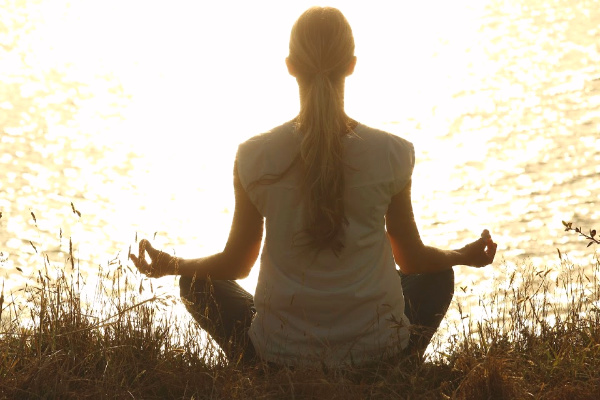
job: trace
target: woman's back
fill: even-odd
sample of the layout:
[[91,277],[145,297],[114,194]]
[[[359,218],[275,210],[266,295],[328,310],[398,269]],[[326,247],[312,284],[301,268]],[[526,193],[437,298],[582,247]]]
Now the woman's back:
[[[354,41],[350,26],[340,11],[332,8],[313,7],[301,15],[292,28],[287,68],[298,84],[301,109],[294,120],[245,142],[239,146],[234,179],[236,205],[228,241],[222,253],[196,259],[175,258],[153,248],[147,240],[140,241],[138,255],[129,255],[138,269],[149,276],[181,274],[180,287],[188,308],[199,323],[219,344],[230,360],[256,360],[256,353],[264,360],[288,365],[362,363],[394,356],[403,350],[421,355],[451,302],[454,286],[453,265],[485,266],[493,261],[497,246],[486,229],[481,238],[457,250],[443,250],[423,245],[414,219],[410,194],[414,154],[412,145],[399,137],[358,124],[346,115],[344,108],[344,81],[355,68]],[[266,230],[258,282],[254,298],[233,280],[247,277],[259,254],[265,224]],[[414,325],[423,327],[422,332],[411,330],[409,346],[408,317]],[[399,277],[395,262],[406,275]]]
[[332,249],[317,250],[303,244],[305,215],[300,168],[293,168],[278,180],[261,185],[260,179],[284,171],[294,160],[300,149],[301,133],[296,131],[294,122],[289,122],[266,133],[253,138],[239,146],[237,164],[241,182],[252,202],[266,219],[266,233],[255,300],[257,312],[249,333],[259,354],[266,360],[289,364],[319,362],[338,364],[345,361],[362,362],[397,354],[408,340],[408,321],[404,315],[404,300],[390,245],[386,235],[384,218],[392,196],[402,190],[409,181],[414,163],[413,145],[396,136],[359,124],[354,131],[343,138],[345,191],[343,199],[347,224],[341,237],[344,247],[337,256]]

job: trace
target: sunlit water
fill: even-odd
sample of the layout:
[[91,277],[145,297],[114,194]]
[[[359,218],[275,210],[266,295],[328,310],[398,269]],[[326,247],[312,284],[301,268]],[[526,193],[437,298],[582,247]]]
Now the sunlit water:
[[[43,264],[42,251],[51,263],[68,268],[69,237],[77,263],[84,270],[126,261],[127,249],[140,237],[155,237],[157,245],[183,256],[198,257],[220,251],[225,244],[233,211],[232,170],[237,143],[292,118],[298,109],[296,82],[287,75],[284,64],[290,25],[311,2],[217,2],[69,1],[49,0],[17,2],[3,0],[0,25],[0,247],[5,289],[22,287]],[[463,0],[456,2],[413,2],[401,7],[391,2],[330,2],[343,10],[355,30],[359,62],[355,74],[347,80],[347,112],[361,122],[402,135],[415,144],[418,159],[414,175],[414,208],[424,242],[443,248],[457,248],[477,238],[483,228],[489,228],[499,244],[497,263],[483,270],[457,267],[457,283],[468,295],[495,290],[488,283],[508,266],[530,262],[537,265],[558,266],[557,248],[579,264],[590,264],[594,252],[579,238],[562,230],[561,219],[588,228],[598,228],[600,213],[600,2],[596,1],[497,1]],[[258,268],[241,284],[253,292]]]

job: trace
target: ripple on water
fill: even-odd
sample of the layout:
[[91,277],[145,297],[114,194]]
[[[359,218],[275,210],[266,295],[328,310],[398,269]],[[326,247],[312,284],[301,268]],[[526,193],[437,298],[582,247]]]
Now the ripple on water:
[[[489,227],[500,245],[499,256],[509,260],[528,260],[538,265],[555,263],[557,247],[585,263],[590,261],[583,241],[562,231],[561,219],[586,227],[599,222],[600,172],[600,32],[600,9],[595,2],[561,0],[551,3],[530,0],[522,2],[488,2],[471,35],[451,35],[431,49],[431,58],[440,68],[440,96],[432,96],[425,112],[390,117],[396,124],[381,121],[381,126],[414,141],[418,157],[414,180],[415,213],[425,242],[452,249],[478,237],[482,228]],[[68,238],[73,236],[76,253],[82,264],[104,264],[118,252],[125,253],[136,232],[151,236],[159,230],[158,241],[167,248],[177,247],[179,254],[202,254],[221,249],[227,235],[232,206],[230,172],[235,146],[211,146],[219,159],[208,165],[200,156],[188,164],[162,140],[164,128],[195,126],[198,115],[177,115],[178,121],[163,121],[154,128],[147,114],[130,111],[148,94],[131,75],[120,77],[100,68],[86,73],[58,60],[27,64],[15,54],[21,51],[36,62],[35,43],[28,43],[24,30],[21,45],[15,37],[20,27],[14,26],[6,33],[15,44],[14,51],[0,50],[3,69],[10,77],[0,82],[0,120],[2,153],[0,157],[0,206],[4,215],[0,222],[0,250],[10,255],[4,277],[22,283],[14,268],[30,269],[41,262],[29,242],[48,252],[53,263],[64,264],[68,251]],[[165,161],[140,154],[151,145],[127,142],[132,127],[142,127],[149,132],[134,137],[154,140],[170,152]],[[457,284],[485,287],[491,271],[460,268]],[[204,148],[195,152],[192,138],[180,143],[187,157],[210,152]],[[83,214],[80,218],[72,211],[71,203]],[[37,214],[37,227],[30,215],[31,210]],[[84,76],[85,83],[74,78]]]

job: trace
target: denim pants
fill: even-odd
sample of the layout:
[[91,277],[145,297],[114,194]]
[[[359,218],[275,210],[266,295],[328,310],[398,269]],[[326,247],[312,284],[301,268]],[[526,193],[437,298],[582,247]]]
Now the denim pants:
[[[252,295],[243,289],[235,280],[200,280],[193,278],[181,277],[179,282],[181,295],[189,312],[199,324],[221,348],[230,362],[252,363],[257,359],[255,350],[248,335],[248,331],[255,312]],[[454,271],[450,269],[438,273],[406,275],[399,272],[405,303],[405,312],[411,323],[411,333],[408,353],[421,357],[444,316],[452,299],[454,291]]]

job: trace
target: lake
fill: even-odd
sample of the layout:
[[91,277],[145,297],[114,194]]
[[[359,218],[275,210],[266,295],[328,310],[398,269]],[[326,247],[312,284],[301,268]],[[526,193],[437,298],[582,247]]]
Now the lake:
[[[145,2],[40,0],[18,2],[3,0],[0,21],[0,213],[0,277],[6,290],[24,286],[43,265],[43,252],[52,264],[68,269],[69,237],[77,263],[83,271],[125,263],[129,246],[141,237],[154,238],[158,246],[182,256],[197,257],[220,251],[225,244],[233,212],[232,169],[237,143],[292,118],[298,110],[297,86],[283,66],[292,22],[312,3],[264,1],[203,3],[188,1],[161,3]],[[400,6],[393,2],[330,2],[344,12],[354,29],[358,62],[355,74],[347,80],[347,113],[362,122],[397,134],[415,143],[417,162],[413,179],[414,210],[424,243],[442,248],[457,248],[477,238],[483,228],[489,228],[499,245],[495,266],[479,270],[457,266],[457,285],[470,288],[469,294],[490,291],[491,278],[525,263],[560,268],[557,248],[577,264],[590,265],[595,252],[573,233],[564,232],[561,219],[586,229],[599,227],[600,214],[600,2],[596,1],[487,1],[463,0],[450,4],[432,1]],[[257,269],[241,284],[253,292]]]

